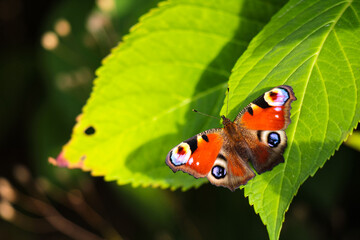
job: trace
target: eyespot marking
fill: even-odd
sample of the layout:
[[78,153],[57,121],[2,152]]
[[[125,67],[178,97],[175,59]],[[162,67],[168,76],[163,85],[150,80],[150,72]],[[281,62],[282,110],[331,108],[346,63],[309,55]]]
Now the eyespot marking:
[[226,176],[226,172],[225,168],[224,168],[221,166],[217,165],[213,167],[211,171],[212,174],[214,178],[219,179],[224,178]]
[[268,134],[268,136],[267,141],[269,146],[273,148],[278,146],[280,144],[281,140],[280,136],[279,134],[275,132],[272,132]]
[[274,101],[277,99],[277,95],[279,95],[275,92],[271,91],[269,95],[273,102]]
[[265,93],[264,96],[264,100],[271,106],[283,106],[289,98],[289,93],[286,89],[282,88],[275,88],[270,91]]
[[179,166],[187,163],[191,155],[191,152],[189,144],[183,142],[173,149],[169,154],[169,158],[171,162],[174,166]]
[[178,154],[181,155],[183,155],[187,153],[185,152],[183,147],[181,146],[179,146],[177,150]]

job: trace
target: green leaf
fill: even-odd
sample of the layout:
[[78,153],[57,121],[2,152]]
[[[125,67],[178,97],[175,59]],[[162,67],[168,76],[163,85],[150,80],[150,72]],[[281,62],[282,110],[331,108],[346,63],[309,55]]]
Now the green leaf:
[[267,227],[271,239],[278,239],[285,213],[292,199],[302,183],[316,172],[335,151],[351,132],[360,119],[360,57],[360,32],[359,25],[360,5],[359,1],[337,1],[333,0],[323,1],[303,0],[291,1],[280,11],[275,15],[271,21],[251,43],[248,49],[238,61],[230,78],[229,85],[230,90],[229,109],[231,109],[231,116],[235,116],[238,111],[258,95],[271,87],[283,84],[289,85],[293,87],[297,100],[292,104],[291,117],[291,123],[286,131],[288,136],[288,145],[284,154],[285,164],[280,164],[272,170],[256,177],[245,186],[245,194]]
[[173,173],[165,164],[166,154],[172,147],[202,130],[219,126],[219,121],[197,115],[191,112],[192,107],[217,116],[221,107],[231,70],[236,61],[246,48],[249,42],[262,28],[281,6],[281,1],[250,1],[228,0],[219,1],[199,0],[174,0],[165,2],[142,18],[120,45],[116,47],[110,56],[104,60],[103,65],[97,72],[98,77],[95,81],[93,92],[75,126],[71,140],[63,149],[56,161],[52,160],[56,165],[89,170],[96,176],[105,176],[105,180],[115,180],[120,184],[146,185],[186,189],[205,183],[206,179],[196,179],[184,173]]

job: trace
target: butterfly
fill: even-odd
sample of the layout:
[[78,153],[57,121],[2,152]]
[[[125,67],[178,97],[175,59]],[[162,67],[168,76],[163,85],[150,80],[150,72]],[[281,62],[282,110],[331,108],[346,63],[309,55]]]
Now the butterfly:
[[282,85],[274,88],[266,92],[243,109],[237,116],[233,122],[224,116],[221,116],[222,120],[223,128],[217,128],[208,130],[198,134],[182,142],[171,150],[166,157],[166,164],[175,172],[180,170],[189,174],[196,178],[205,177],[214,185],[226,187],[233,191],[246,183],[255,176],[253,169],[259,174],[270,170],[280,163],[284,162],[283,153],[287,145],[287,138],[285,130],[290,123],[290,114],[291,104],[296,98],[292,89],[290,86]]

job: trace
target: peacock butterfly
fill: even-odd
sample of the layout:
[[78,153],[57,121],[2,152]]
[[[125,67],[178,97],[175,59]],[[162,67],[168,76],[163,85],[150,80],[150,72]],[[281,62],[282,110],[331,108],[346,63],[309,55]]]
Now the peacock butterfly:
[[182,142],[170,151],[166,158],[166,164],[175,172],[180,170],[194,176],[195,178],[206,177],[214,185],[226,187],[233,191],[241,185],[245,184],[256,175],[249,164],[249,161],[258,174],[271,170],[275,166],[285,160],[282,155],[287,144],[287,138],[285,130],[290,123],[290,116],[291,102],[296,100],[291,86],[281,85],[266,92],[243,109],[238,115],[233,122],[224,116],[221,116],[224,127],[222,128],[211,129],[198,134],[191,138]]

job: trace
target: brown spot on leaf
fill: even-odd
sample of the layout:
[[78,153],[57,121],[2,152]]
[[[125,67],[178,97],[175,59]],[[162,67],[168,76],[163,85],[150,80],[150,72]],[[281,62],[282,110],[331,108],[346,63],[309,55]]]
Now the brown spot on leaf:
[[85,134],[89,136],[95,134],[95,128],[91,126],[90,126],[84,131],[85,133]]

